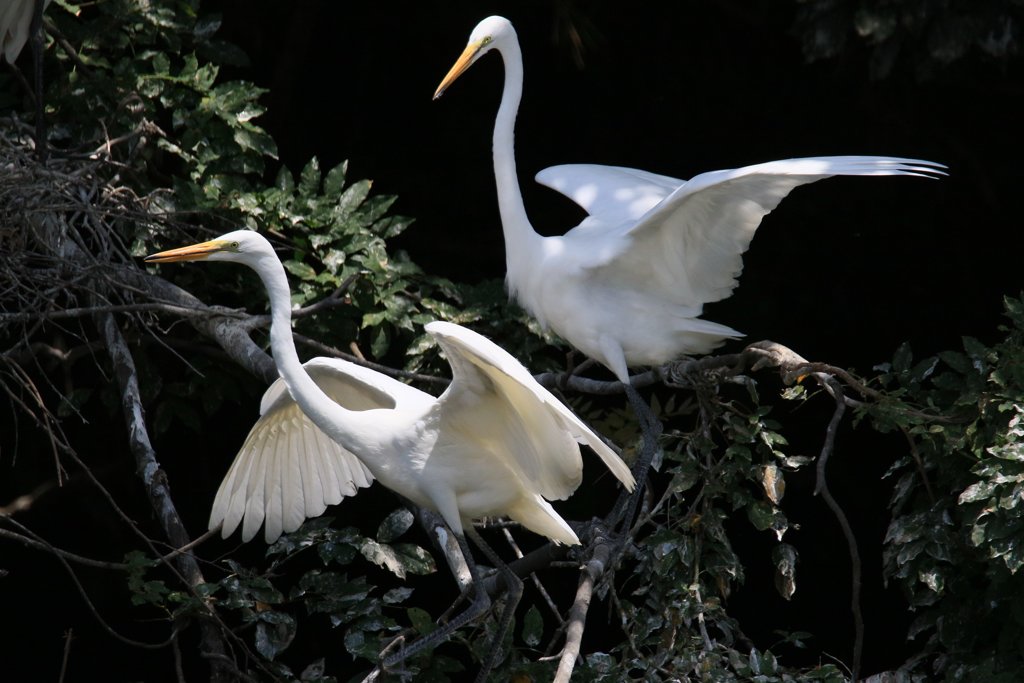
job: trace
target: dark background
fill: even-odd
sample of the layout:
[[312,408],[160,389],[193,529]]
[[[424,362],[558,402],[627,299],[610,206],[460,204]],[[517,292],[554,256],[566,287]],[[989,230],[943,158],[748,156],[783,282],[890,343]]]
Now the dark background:
[[[913,50],[928,43],[909,41],[887,79],[870,79],[870,48],[855,42],[838,58],[808,64],[794,22],[799,2],[659,3],[582,2],[262,3],[225,0],[223,34],[250,54],[253,68],[236,73],[270,89],[264,124],[279,142],[282,161],[297,170],[314,154],[326,167],[349,158],[352,176],[373,178],[376,191],[399,195],[396,210],[418,221],[398,242],[425,268],[464,282],[503,276],[504,256],[490,161],[490,137],[503,77],[500,58],[489,54],[435,103],[430,97],[481,17],[501,12],[516,25],[525,58],[525,90],[517,126],[517,159],[528,211],[539,233],[556,234],[574,226],[580,216],[571,202],[531,181],[544,166],[574,162],[621,164],[677,177],[783,158],[835,154],[886,154],[928,159],[949,165],[950,178],[937,182],[903,178],[836,179],[798,190],[765,221],[751,248],[739,288],[730,300],[709,309],[709,317],[759,338],[774,338],[812,357],[869,369],[906,339],[923,353],[957,345],[959,334],[992,335],[1001,310],[1001,294],[1019,291],[1017,260],[1023,238],[1008,214],[1017,174],[1011,166],[1022,157],[1020,63],[989,60],[976,51],[923,77]],[[567,34],[571,26],[584,36],[582,55],[576,53]]]
[[[523,47],[526,82],[517,128],[517,155],[527,208],[539,232],[556,235],[574,225],[582,215],[568,200],[531,182],[536,171],[557,163],[584,162],[631,166],[684,179],[705,171],[792,157],[837,154],[887,154],[947,163],[950,177],[937,181],[909,178],[835,178],[798,190],[765,220],[748,253],[739,287],[729,300],[708,307],[706,317],[746,332],[750,341],[769,337],[806,356],[868,373],[907,340],[919,356],[958,346],[960,334],[996,340],[1003,295],[1020,292],[1021,232],[1014,205],[1023,150],[1021,60],[994,60],[974,50],[947,65],[927,61],[927,37],[910,37],[885,78],[872,78],[873,47],[855,39],[835,58],[808,63],[796,22],[801,3],[768,0],[652,3],[541,1],[376,2],[223,0],[202,6],[224,12],[223,36],[248,52],[251,67],[222,69],[225,78],[246,78],[267,89],[264,125],[277,140],[282,162],[296,172],[314,155],[324,168],[350,159],[350,178],[373,178],[375,191],[399,196],[395,211],[417,218],[412,228],[395,242],[427,271],[470,282],[503,277],[504,255],[491,170],[490,137],[503,77],[499,57],[491,54],[467,73],[436,103],[430,97],[480,18],[499,12],[514,21]],[[812,655],[786,650],[784,663],[814,663],[822,651],[849,660],[849,561],[837,525],[811,490],[810,474],[791,479],[784,509],[799,526],[786,537],[801,553],[797,596],[787,604],[771,587],[770,535],[754,533],[741,518],[732,526],[749,575],[728,606],[760,649],[774,644],[777,629],[814,631]],[[908,652],[903,643],[910,616],[898,592],[882,586],[880,552],[887,521],[888,483],[880,477],[905,444],[846,425],[832,464],[832,485],[859,535],[864,564],[867,630],[864,673],[897,667]],[[6,645],[27,653],[45,631],[48,676],[59,658],[66,611],[80,613],[73,623],[93,624],[59,565],[41,563],[38,578],[48,586],[43,606],[28,594],[7,601],[16,630]],[[64,491],[67,509],[42,507],[26,523],[67,546],[99,524],[88,512],[105,506],[81,479]],[[139,651],[113,644],[108,635],[79,633],[73,659],[106,666],[111,680],[129,679],[153,667],[125,661]],[[789,417],[794,452],[816,455],[830,408],[821,401]],[[81,571],[111,622],[139,625],[119,585],[101,594],[103,572]],[[201,530],[212,488],[169,465],[174,493],[199,501],[190,524]],[[243,420],[191,447],[231,454],[250,424]],[[115,494],[146,509],[137,481],[129,480]],[[140,639],[165,633],[164,623],[153,621],[153,633],[137,632]],[[125,441],[119,425],[106,436],[120,448]],[[570,40],[573,30],[583,36],[580,50]],[[131,545],[132,540],[111,538],[111,547]],[[82,553],[104,557],[102,549],[87,547]]]

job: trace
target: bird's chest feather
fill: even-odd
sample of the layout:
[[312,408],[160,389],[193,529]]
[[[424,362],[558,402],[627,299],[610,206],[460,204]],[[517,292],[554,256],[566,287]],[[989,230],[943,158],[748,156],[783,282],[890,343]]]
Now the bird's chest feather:
[[581,287],[585,284],[579,267],[560,250],[547,250],[528,260],[508,264],[507,285],[511,296],[546,328],[556,326],[559,319],[579,308],[579,304],[586,293]]

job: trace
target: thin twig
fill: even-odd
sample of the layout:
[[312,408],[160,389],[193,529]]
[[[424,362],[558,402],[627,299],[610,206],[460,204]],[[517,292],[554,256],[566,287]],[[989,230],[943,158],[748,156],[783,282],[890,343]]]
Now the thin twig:
[[69,660],[71,645],[73,638],[73,629],[69,628],[65,633],[65,639],[61,667],[58,679],[58,683],[62,683],[65,679]]
[[836,407],[826,431],[826,436],[817,464],[815,494],[820,494],[837,519],[847,542],[851,560],[851,610],[854,620],[855,636],[851,669],[852,683],[856,683],[859,674],[864,638],[864,625],[860,599],[861,587],[861,563],[858,546],[851,527],[845,513],[829,492],[825,471],[828,460],[834,449],[836,434],[846,408],[842,386],[837,380],[827,375],[818,375],[820,379],[835,399]]
[[[560,626],[565,622],[561,614],[549,593],[535,572],[531,572],[529,576],[532,582]],[[502,528],[502,531],[507,541],[518,559],[522,559],[524,555],[508,528]]]
[[102,561],[78,555],[53,546],[47,542],[43,541],[5,529],[0,528],[0,538],[14,541],[33,549],[47,552],[84,566],[122,571],[127,571],[130,567],[125,563]]

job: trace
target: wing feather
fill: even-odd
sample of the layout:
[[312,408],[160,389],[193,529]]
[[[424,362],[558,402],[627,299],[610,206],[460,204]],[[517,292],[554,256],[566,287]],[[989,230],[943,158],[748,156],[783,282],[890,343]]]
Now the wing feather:
[[453,383],[441,400],[464,391],[477,392],[493,390],[503,398],[509,410],[505,412],[518,418],[509,425],[514,441],[507,449],[515,458],[520,472],[546,499],[562,499],[571,494],[579,484],[582,465],[577,442],[590,446],[615,476],[630,490],[636,485],[628,467],[608,445],[552,394],[538,383],[522,364],[504,350],[486,338],[470,330],[447,322],[436,321],[426,325],[425,329],[437,340],[452,366]]
[[266,471],[273,456],[268,452],[274,445],[273,441],[267,442],[260,441],[253,444],[253,451],[256,455],[248,482],[244,504],[245,510],[242,523],[242,535],[243,541],[247,541],[254,537],[256,532],[263,522],[266,513],[264,504]]
[[587,241],[596,239],[615,248],[591,249],[595,257],[581,265],[595,269],[595,274],[605,286],[643,290],[681,306],[695,307],[727,297],[737,285],[736,278],[742,270],[742,254],[746,251],[762,219],[796,187],[836,175],[867,176],[904,175],[930,177],[945,175],[943,165],[921,160],[870,156],[839,156],[790,159],[701,174],[685,181],[626,168],[589,165],[565,165],[542,170],[536,180],[570,197],[591,214],[580,227],[566,234],[565,239],[581,241],[579,251],[586,251]]
[[[296,530],[304,519],[322,514],[326,508],[372,483],[374,477],[358,457],[337,444],[308,419],[290,396],[283,380],[278,379],[265,393],[261,405],[261,416],[249,433],[218,490],[212,507],[209,525],[211,529],[223,523],[222,533],[226,538],[242,523],[242,540],[249,541],[263,524],[265,540],[272,543],[282,533]],[[414,388],[369,369],[337,359],[316,358],[304,366],[316,383],[332,398],[351,410],[394,408],[401,403],[432,401],[432,397]]]
[[306,517],[305,513],[306,509],[307,493],[312,494],[312,491],[307,492],[308,480],[317,476],[316,467],[311,467],[308,460],[309,456],[308,452],[297,453],[284,451],[279,453],[285,473],[284,482],[281,489],[282,511],[282,531],[289,533],[299,528]]
[[[325,508],[326,498],[324,487],[324,465],[317,456],[321,449],[313,450],[304,447],[302,454],[304,461],[304,466],[301,471],[303,479],[303,499],[304,507],[302,513],[303,518],[309,518],[321,515]],[[299,519],[300,526],[303,519]],[[298,440],[293,437],[293,442]]]

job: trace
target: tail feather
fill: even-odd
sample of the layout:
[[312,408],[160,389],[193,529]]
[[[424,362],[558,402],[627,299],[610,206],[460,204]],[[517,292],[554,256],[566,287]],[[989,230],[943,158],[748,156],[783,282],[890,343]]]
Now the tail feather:
[[548,502],[537,494],[532,498],[524,499],[508,510],[508,516],[528,529],[536,533],[544,536],[559,544],[570,545],[580,545],[579,539],[573,530]]

